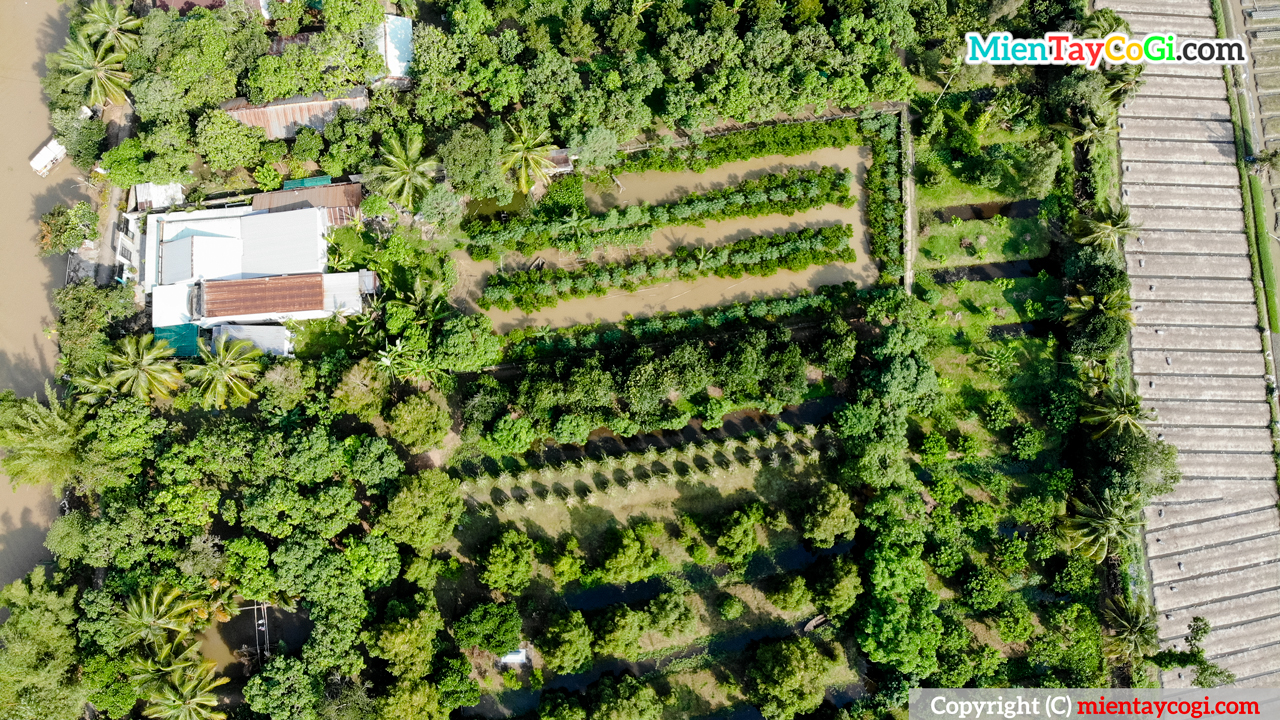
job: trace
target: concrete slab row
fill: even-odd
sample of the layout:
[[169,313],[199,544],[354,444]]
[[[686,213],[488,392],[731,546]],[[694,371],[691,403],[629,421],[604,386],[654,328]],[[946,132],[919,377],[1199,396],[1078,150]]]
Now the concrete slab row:
[[[1152,350],[1136,350],[1132,353],[1133,357],[1134,372],[1140,374],[1202,374],[1248,376],[1262,377],[1265,373],[1264,359],[1260,353],[1224,353],[1154,349]],[[1135,328],[1136,335],[1143,328]]]
[[1120,111],[1121,117],[1138,117],[1201,120],[1230,120],[1230,108],[1226,100],[1190,99],[1155,97],[1147,98],[1140,94],[1122,104]]
[[1198,606],[1157,611],[1158,635],[1162,638],[1171,638],[1184,636],[1189,632],[1187,627],[1195,616],[1202,616],[1215,628],[1225,628],[1275,614],[1275,608],[1280,606],[1280,587],[1246,596],[1228,597]]
[[1178,35],[1179,39],[1204,38],[1216,38],[1216,27],[1210,18],[1162,15],[1127,14],[1126,18],[1129,22],[1133,35],[1144,36],[1149,34],[1173,32]]
[[[1228,122],[1216,121],[1148,119],[1146,118],[1127,118],[1121,120],[1119,136],[1123,139],[1150,139],[1165,140],[1233,142],[1234,138],[1232,126]],[[1162,77],[1147,79],[1145,87],[1150,87],[1156,80],[1176,86],[1182,83],[1196,81],[1191,78]]]
[[1168,582],[1198,575],[1225,571],[1271,561],[1280,556],[1280,534],[1216,547],[1193,550],[1183,553],[1152,559],[1149,563],[1153,582]]
[[1233,143],[1125,139],[1121,138],[1120,142],[1122,157],[1138,161],[1203,163],[1210,164],[1234,164],[1236,159]]
[[[1127,267],[1130,277],[1147,278],[1211,278],[1250,281],[1252,270],[1248,257],[1236,255],[1228,256],[1219,255],[1211,256],[1163,254],[1149,254],[1132,248],[1126,255]],[[1243,301],[1252,303],[1253,295],[1251,291]],[[1200,299],[1187,294],[1183,299],[1194,300]]]
[[1240,569],[1217,574],[1153,585],[1153,593],[1158,607],[1187,607],[1225,596],[1242,595],[1280,586],[1280,560],[1267,565]]
[[1123,178],[1125,183],[1172,185],[1239,187],[1240,177],[1235,166],[1140,162],[1122,157]]
[[[1234,487],[1245,486],[1249,490],[1224,493],[1223,497],[1184,502],[1155,504],[1148,506],[1145,510],[1148,530],[1153,530],[1206,521],[1275,506],[1276,501],[1273,482],[1273,492],[1268,493],[1254,486],[1266,486],[1268,482],[1251,482],[1233,483]],[[1274,559],[1280,560],[1280,556]]]
[[1145,0],[1100,0],[1095,5],[1100,8],[1109,8],[1128,17],[1132,14],[1162,14],[1212,18],[1204,12],[1203,3],[1198,0],[1177,0],[1167,1]]
[[1228,208],[1237,209],[1242,207],[1241,194],[1237,188],[1229,187],[1175,186],[1125,183],[1122,187],[1122,197],[1129,206],[1176,208]]
[[1133,311],[1136,325],[1192,325],[1216,327],[1245,327],[1256,326],[1258,321],[1256,308],[1250,304],[1151,301],[1134,304]]
[[1263,427],[1269,424],[1271,418],[1267,403],[1257,403],[1214,401],[1198,402],[1175,400],[1144,400],[1143,407],[1156,414],[1156,421],[1162,424],[1187,426],[1248,427]]
[[1139,390],[1143,397],[1150,399],[1223,400],[1264,402],[1266,398],[1266,386],[1263,379],[1254,377],[1187,376],[1169,375],[1136,375],[1135,380]]
[[[1274,508],[1208,521],[1203,523],[1153,531],[1146,534],[1146,544],[1149,558],[1153,558],[1182,553],[1191,550],[1222,545],[1227,545],[1249,539],[1272,536],[1280,525],[1280,516]],[[1183,607],[1189,603],[1180,603],[1175,605],[1157,603],[1158,608]],[[1243,592],[1222,593],[1221,598],[1244,594]],[[1279,580],[1270,587],[1280,587]]]
[[[1209,351],[1217,353],[1257,353],[1257,363],[1249,365],[1249,371],[1245,373],[1231,372],[1208,374],[1253,374],[1261,376],[1263,372],[1261,335],[1256,328],[1216,328],[1160,326],[1134,327],[1131,332],[1131,346],[1136,350]],[[1158,358],[1160,365],[1165,366],[1162,357]]]
[[[1251,302],[1255,296],[1252,282],[1245,280],[1133,277],[1133,267],[1136,263],[1131,258],[1130,262],[1131,284],[1131,297],[1135,300],[1174,300],[1185,298],[1208,302]],[[1152,265],[1152,259],[1149,255],[1146,259],[1148,267]],[[1213,257],[1208,258],[1196,258],[1202,261]]]
[[1131,209],[1131,219],[1146,228],[1153,230],[1168,230],[1225,232],[1244,232],[1244,214],[1238,210],[1196,209],[1157,209],[1140,207]]
[[1280,642],[1280,615],[1229,628],[1213,633],[1200,644],[1208,657],[1219,657],[1255,648],[1262,645]]
[[[1210,78],[1155,76],[1146,78],[1142,91],[1143,96],[1158,97],[1174,97],[1208,99],[1226,99],[1226,85],[1220,76]],[[1234,142],[1234,136],[1228,136],[1226,140]]]
[[1127,248],[1135,252],[1184,254],[1205,255],[1248,255],[1247,237],[1242,233],[1191,232],[1148,230],[1140,229],[1135,237],[1126,242]]
[[1162,64],[1156,65],[1152,64],[1146,66],[1143,72],[1144,77],[1170,76],[1181,77],[1207,77],[1224,78],[1220,66],[1205,64]]
[[[1263,428],[1236,428],[1178,427],[1158,425],[1153,425],[1148,428],[1155,436],[1184,451],[1191,452],[1247,452],[1268,453],[1272,451],[1273,444],[1270,430]],[[1147,378],[1153,376],[1139,376],[1140,385]],[[1191,481],[1184,479],[1179,487]],[[1222,483],[1214,481],[1215,488]]]

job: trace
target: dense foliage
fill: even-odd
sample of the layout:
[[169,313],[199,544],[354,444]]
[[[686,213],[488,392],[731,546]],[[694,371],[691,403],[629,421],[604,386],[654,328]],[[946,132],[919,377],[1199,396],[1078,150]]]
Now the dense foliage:
[[547,269],[498,274],[489,277],[478,303],[483,308],[511,309],[517,307],[526,312],[554,306],[563,299],[606,295],[612,288],[632,292],[641,287],[676,280],[688,281],[711,275],[722,277],[771,276],[781,269],[799,271],[811,266],[853,261],[857,255],[850,245],[853,234],[852,226],[838,225],[774,235],[751,237],[714,248],[686,246],[676,247],[670,254],[576,270]]

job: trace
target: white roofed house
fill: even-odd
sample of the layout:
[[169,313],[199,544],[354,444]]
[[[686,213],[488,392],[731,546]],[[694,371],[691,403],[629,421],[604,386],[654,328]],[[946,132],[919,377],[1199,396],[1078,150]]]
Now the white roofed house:
[[148,215],[141,283],[152,299],[152,323],[154,328],[191,324],[206,328],[230,324],[257,325],[361,313],[366,297],[376,292],[377,277],[369,271],[327,274],[329,213],[324,207],[311,207],[281,212],[271,212],[245,207]]
[[388,73],[374,81],[380,84],[385,83],[399,85],[406,85],[410,82],[409,71],[413,58],[413,21],[408,18],[387,14],[383,23],[375,29],[375,46],[385,61]]

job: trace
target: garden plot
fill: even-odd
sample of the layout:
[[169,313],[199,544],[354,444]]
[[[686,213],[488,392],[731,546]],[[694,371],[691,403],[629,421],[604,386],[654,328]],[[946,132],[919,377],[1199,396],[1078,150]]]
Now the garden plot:
[[[853,227],[854,261],[812,266],[800,271],[781,270],[769,277],[705,277],[691,281],[672,281],[631,292],[615,291],[603,296],[562,301],[557,306],[530,313],[517,310],[487,312],[498,332],[533,326],[565,327],[584,323],[621,321],[629,316],[692,310],[723,304],[796,293],[828,285],[852,282],[868,287],[878,276],[869,241],[860,193],[853,192],[858,201],[852,208],[829,205],[791,215],[780,214],[659,228],[645,245],[633,248],[609,248],[594,252],[589,261],[620,262],[631,256],[665,254],[679,246],[716,247],[748,237],[844,224]],[[592,209],[603,209],[628,203],[674,201],[691,192],[705,192],[793,168],[818,169],[824,165],[853,170],[854,184],[865,176],[870,151],[864,147],[821,150],[792,158],[777,156],[727,164],[704,173],[671,173],[651,172],[618,176],[628,193],[615,195],[595,194],[587,196]],[[455,300],[473,309],[488,276],[499,270],[495,261],[474,261],[461,251],[453,253],[460,278],[454,290]],[[546,268],[583,268],[585,259],[548,248],[520,261],[521,268],[541,262]],[[654,178],[667,177],[666,186],[660,186]]]

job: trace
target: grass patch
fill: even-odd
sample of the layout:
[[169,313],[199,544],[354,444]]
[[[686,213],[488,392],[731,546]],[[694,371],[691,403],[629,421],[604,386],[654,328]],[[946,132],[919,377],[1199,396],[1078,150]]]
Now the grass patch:
[[1049,233],[1044,221],[1037,218],[1007,219],[1003,215],[989,220],[973,220],[931,225],[924,232],[919,243],[919,268],[936,268],[1046,257],[1050,251]]
[[1264,205],[1264,191],[1260,180],[1257,176],[1249,175],[1249,183],[1251,194],[1258,260],[1263,282],[1263,295],[1265,299],[1268,323],[1272,333],[1280,332],[1280,308],[1277,304],[1276,294],[1280,287],[1277,283],[1277,274],[1272,253],[1272,241],[1266,222],[1267,215]]
[[946,173],[941,183],[934,187],[928,187],[922,184],[917,184],[916,197],[920,213],[958,205],[982,204],[992,202],[1008,203],[1020,198],[997,189],[986,188],[964,182],[950,173]]

